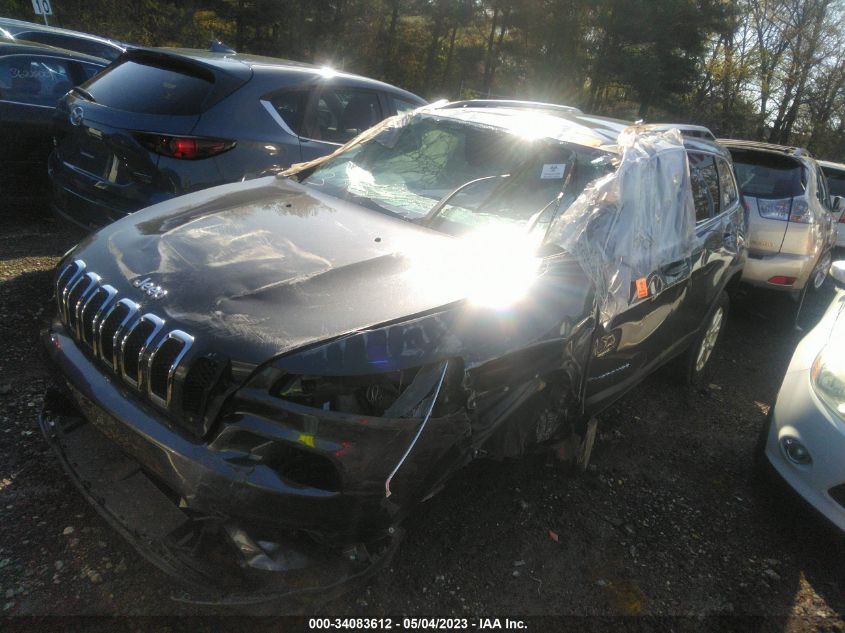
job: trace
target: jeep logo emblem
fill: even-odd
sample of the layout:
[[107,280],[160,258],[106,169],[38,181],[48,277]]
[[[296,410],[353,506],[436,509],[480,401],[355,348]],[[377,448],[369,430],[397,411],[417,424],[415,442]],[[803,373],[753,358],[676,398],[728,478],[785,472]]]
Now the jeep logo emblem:
[[142,280],[136,280],[132,282],[133,286],[140,289],[140,290],[153,299],[160,299],[167,295],[167,291],[160,286],[152,282],[150,278],[147,278]]
[[82,106],[75,106],[71,111],[69,117],[70,123],[74,126],[78,126],[82,124],[84,117],[84,112]]

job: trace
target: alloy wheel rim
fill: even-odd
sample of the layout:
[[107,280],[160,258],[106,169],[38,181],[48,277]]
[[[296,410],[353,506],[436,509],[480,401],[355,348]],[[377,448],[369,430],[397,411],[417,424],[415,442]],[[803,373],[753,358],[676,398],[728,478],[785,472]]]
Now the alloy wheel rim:
[[724,312],[722,307],[718,307],[713,315],[700,345],[695,368],[697,372],[701,371],[707,363],[716,344],[721,328]]

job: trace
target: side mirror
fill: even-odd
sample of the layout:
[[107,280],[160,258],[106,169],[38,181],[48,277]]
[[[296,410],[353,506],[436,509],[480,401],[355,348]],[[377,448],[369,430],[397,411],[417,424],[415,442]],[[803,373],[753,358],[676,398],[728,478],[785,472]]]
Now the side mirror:
[[845,197],[841,196],[831,196],[831,207],[833,211],[838,213],[844,211],[845,211]]
[[845,288],[845,260],[841,260],[832,262],[829,273],[836,285],[841,288]]

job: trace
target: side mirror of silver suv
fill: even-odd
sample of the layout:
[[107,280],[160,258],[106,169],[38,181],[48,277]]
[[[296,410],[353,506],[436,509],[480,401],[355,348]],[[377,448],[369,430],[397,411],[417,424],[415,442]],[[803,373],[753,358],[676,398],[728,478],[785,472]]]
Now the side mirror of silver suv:
[[835,212],[839,213],[840,212],[845,211],[845,197],[841,196],[831,196],[831,209]]

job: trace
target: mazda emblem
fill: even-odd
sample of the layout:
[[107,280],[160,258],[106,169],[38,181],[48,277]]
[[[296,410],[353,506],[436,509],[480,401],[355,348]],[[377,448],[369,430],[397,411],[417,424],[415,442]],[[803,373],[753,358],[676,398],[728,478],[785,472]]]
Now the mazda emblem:
[[84,112],[82,106],[76,106],[71,110],[69,118],[71,125],[78,126],[82,124],[84,117]]

